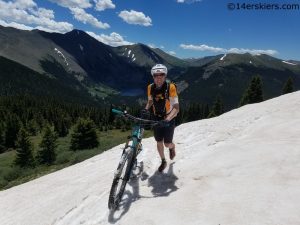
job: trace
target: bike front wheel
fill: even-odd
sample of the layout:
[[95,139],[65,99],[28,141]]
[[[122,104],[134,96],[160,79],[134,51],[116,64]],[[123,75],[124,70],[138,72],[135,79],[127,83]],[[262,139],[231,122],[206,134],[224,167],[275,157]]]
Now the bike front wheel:
[[130,148],[126,148],[123,153],[120,161],[114,176],[109,196],[108,207],[111,211],[112,210],[116,209],[121,201],[127,183],[130,177],[132,168],[134,163],[134,159],[133,155],[134,151]]

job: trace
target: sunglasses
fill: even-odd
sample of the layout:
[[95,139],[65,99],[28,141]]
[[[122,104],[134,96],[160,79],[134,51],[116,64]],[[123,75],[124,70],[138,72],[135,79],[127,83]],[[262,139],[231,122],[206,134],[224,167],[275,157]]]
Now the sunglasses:
[[153,76],[154,78],[159,77],[165,76],[166,75],[162,73],[160,74],[154,74]]

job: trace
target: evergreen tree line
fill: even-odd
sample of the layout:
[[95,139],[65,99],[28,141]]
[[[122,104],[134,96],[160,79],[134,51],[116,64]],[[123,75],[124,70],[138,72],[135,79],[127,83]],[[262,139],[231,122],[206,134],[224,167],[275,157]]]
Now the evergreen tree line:
[[65,103],[49,98],[40,98],[26,95],[24,96],[0,96],[0,153],[6,150],[15,149],[17,146],[17,140],[19,132],[22,129],[31,136],[35,136],[43,132],[45,127],[51,127],[58,137],[64,137],[69,134],[70,129],[77,123],[80,118],[84,118],[91,122],[95,128],[98,128],[101,132],[115,127],[115,122],[110,109],[91,106],[84,106],[77,104]]
[[[258,75],[254,76],[253,76],[246,90],[245,90],[240,102],[239,106],[242,106],[248,104],[256,103],[264,101],[263,89],[263,85],[261,77]],[[284,94],[290,93],[294,91],[294,87],[293,80],[291,77],[289,77],[283,86],[281,93]]]
[[[192,103],[184,107],[181,107],[179,114],[176,119],[177,124],[203,119],[210,118],[221,115],[225,112],[223,100],[221,95],[217,95],[212,105],[197,103]],[[248,86],[245,90],[238,105],[238,107],[248,104],[257,103],[264,101],[263,90],[263,85],[261,77],[258,75],[252,77],[250,82]],[[282,90],[282,94],[292,93],[294,90],[293,78],[289,77],[283,86]]]
[[[39,143],[39,147],[38,151],[34,151],[33,145],[29,137],[29,133],[22,126],[17,135],[17,139],[15,144],[16,154],[14,164],[23,168],[26,167],[34,167],[43,164],[50,165],[54,163],[56,159],[56,150],[58,146],[57,141],[58,135],[50,126],[46,126],[44,130],[41,142]],[[80,118],[77,122],[75,126],[74,130],[71,136],[71,140],[70,149],[74,151],[84,149],[90,149],[98,147],[99,143],[97,135],[94,124],[94,122],[89,119],[84,119]],[[34,152],[37,152],[35,156],[34,157]]]

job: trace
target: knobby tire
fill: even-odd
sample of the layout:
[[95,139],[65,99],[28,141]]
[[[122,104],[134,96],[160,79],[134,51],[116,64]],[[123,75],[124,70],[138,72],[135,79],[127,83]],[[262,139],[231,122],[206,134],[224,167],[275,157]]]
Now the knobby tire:
[[109,196],[108,207],[110,210],[114,210],[118,208],[119,204],[121,201],[127,183],[130,178],[131,172],[135,159],[135,157],[133,157],[133,151],[130,149],[126,149],[123,153],[113,180]]

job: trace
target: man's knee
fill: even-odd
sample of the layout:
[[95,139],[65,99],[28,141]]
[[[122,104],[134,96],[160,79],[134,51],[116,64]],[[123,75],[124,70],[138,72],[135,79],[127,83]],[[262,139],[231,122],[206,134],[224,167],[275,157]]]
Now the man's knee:
[[168,148],[172,143],[164,143],[164,146]]
[[163,144],[164,146],[163,141],[158,141],[157,144],[157,146],[163,146]]

